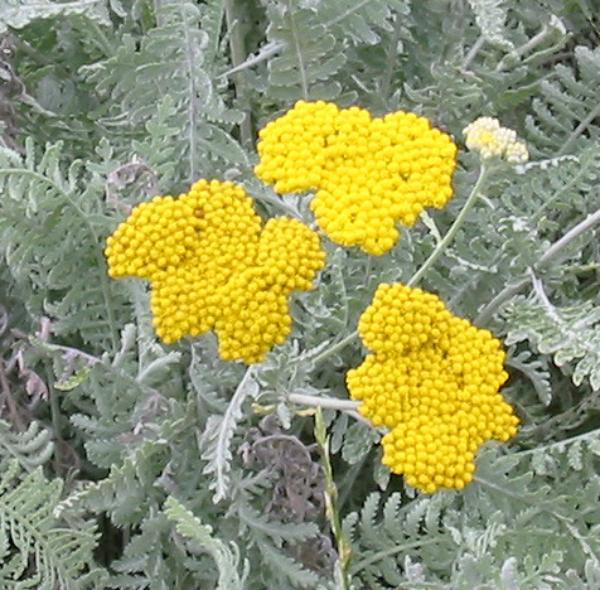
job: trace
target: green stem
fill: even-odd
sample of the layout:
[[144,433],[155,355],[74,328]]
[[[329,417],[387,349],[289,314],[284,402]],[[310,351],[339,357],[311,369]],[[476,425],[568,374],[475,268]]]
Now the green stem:
[[56,390],[53,385],[52,379],[51,377],[53,373],[51,363],[46,360],[45,365],[46,373],[49,377],[47,381],[50,406],[52,427],[55,441],[58,443],[55,447],[54,464],[54,470],[56,475],[61,475],[60,469],[61,459],[60,455],[63,449],[61,444],[64,442],[61,431],[61,414],[60,405]]
[[558,153],[558,156],[565,154],[571,147],[573,143],[586,129],[592,122],[596,118],[600,115],[600,103],[598,103],[580,123],[562,146]]
[[442,240],[438,243],[433,251],[425,262],[413,276],[409,280],[407,286],[413,286],[419,282],[425,274],[437,260],[453,240],[468,214],[476,201],[485,182],[489,174],[489,170],[486,166],[484,162],[482,162],[478,179],[472,189],[462,209],[456,218],[454,222]]
[[326,515],[331,527],[336,543],[338,557],[335,569],[336,584],[339,590],[350,590],[351,586],[349,570],[349,566],[351,555],[351,546],[343,530],[338,505],[338,494],[329,457],[329,441],[321,409],[317,408],[315,416],[315,437],[320,450],[322,464],[325,480],[325,489],[324,493],[326,510]]
[[344,399],[333,398],[324,396],[318,396],[296,393],[290,393],[287,397],[290,402],[301,405],[306,405],[312,407],[316,407],[334,409],[341,411],[349,411],[356,410],[360,404],[360,402]]
[[313,358],[312,361],[315,365],[319,364],[336,353],[344,348],[349,344],[353,342],[358,336],[358,330],[355,330],[347,336],[337,343],[333,345],[324,351]]
[[471,63],[479,52],[483,46],[485,42],[485,37],[481,34],[471,48],[461,66],[461,70],[465,71],[469,68]]
[[389,557],[406,550],[421,547],[439,542],[439,540],[434,538],[435,539],[428,539],[417,541],[395,546],[378,552],[373,555],[358,562],[352,567],[353,573],[357,573],[364,569],[368,566],[387,557]]
[[396,14],[394,28],[390,44],[390,48],[387,57],[387,62],[384,70],[380,87],[380,95],[386,103],[389,99],[389,94],[398,54],[397,50],[401,29],[404,24],[403,20],[400,14]]
[[295,22],[293,12],[293,6],[291,0],[287,0],[287,14],[294,47],[295,48],[298,67],[298,71],[300,76],[302,95],[306,101],[309,97],[308,79],[307,77],[306,68],[298,31]]

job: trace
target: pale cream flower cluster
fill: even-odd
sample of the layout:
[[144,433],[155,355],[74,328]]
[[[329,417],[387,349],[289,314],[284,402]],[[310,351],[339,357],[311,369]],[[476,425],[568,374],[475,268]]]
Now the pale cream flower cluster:
[[529,157],[528,151],[525,143],[519,140],[515,131],[501,126],[499,122],[496,118],[486,117],[480,117],[463,129],[467,147],[471,150],[479,151],[484,159],[495,157],[499,157],[511,163],[518,164],[526,162]]

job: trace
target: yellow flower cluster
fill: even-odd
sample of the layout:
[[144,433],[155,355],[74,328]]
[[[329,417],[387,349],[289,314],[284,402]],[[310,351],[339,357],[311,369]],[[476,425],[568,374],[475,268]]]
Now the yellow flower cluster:
[[518,421],[511,406],[501,396],[499,389],[509,375],[503,370],[504,351],[489,331],[477,328],[450,313],[438,296],[399,284],[380,284],[371,304],[360,317],[359,332],[364,344],[373,351],[359,367],[348,372],[347,382],[352,398],[363,401],[358,410],[376,426],[384,425],[391,430],[382,439],[384,451],[383,462],[395,473],[405,475],[408,484],[430,493],[441,487],[460,489],[472,479],[475,467],[474,456],[479,446],[489,439],[505,441],[515,434]]
[[259,133],[258,151],[261,162],[254,168],[257,176],[267,182],[274,183],[275,190],[281,193],[317,189],[310,206],[320,227],[333,241],[346,246],[357,245],[367,253],[380,255],[392,248],[399,236],[396,221],[411,227],[423,209],[429,206],[442,207],[452,195],[451,177],[455,167],[456,146],[448,135],[430,126],[428,120],[415,114],[399,111],[375,119],[366,110],[356,107],[342,109],[331,103],[300,101],[284,115],[266,125]]
[[489,117],[481,117],[468,125],[463,131],[466,139],[466,144],[469,149],[479,151],[484,159],[495,157],[502,158],[511,163],[523,163],[527,161],[529,156],[527,148],[524,142],[518,140],[515,131],[501,126],[497,119]]
[[152,285],[151,306],[156,333],[164,342],[171,343],[186,335],[198,335],[214,328],[219,338],[219,353],[222,359],[242,359],[249,363],[260,361],[272,346],[285,340],[291,328],[287,298],[294,289],[310,289],[316,272],[324,266],[325,259],[317,234],[297,220],[282,218],[270,219],[263,229],[252,200],[242,188],[230,182],[198,180],[188,192],[177,197],[163,196],[138,205],[107,241],[106,253],[111,278],[133,276],[150,280]]

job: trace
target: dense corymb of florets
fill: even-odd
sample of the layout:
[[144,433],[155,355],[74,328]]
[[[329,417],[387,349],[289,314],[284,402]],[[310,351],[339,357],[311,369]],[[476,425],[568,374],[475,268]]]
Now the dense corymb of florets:
[[363,401],[358,410],[376,426],[385,426],[391,430],[383,437],[384,462],[395,473],[405,475],[408,484],[430,493],[441,487],[461,488],[471,480],[475,469],[474,456],[479,446],[489,439],[505,441],[515,434],[518,418],[498,390],[508,377],[503,368],[504,355],[500,343],[489,331],[476,328],[467,321],[451,314],[438,297],[419,289],[397,284],[380,284],[371,304],[360,317],[359,332],[364,344],[373,351],[359,367],[348,372],[347,382],[352,399]]
[[320,227],[333,241],[346,246],[357,245],[369,254],[383,254],[395,244],[399,235],[396,222],[411,227],[424,207],[442,207],[452,195],[451,177],[455,167],[456,146],[448,135],[432,127],[426,118],[402,111],[391,113],[381,118],[373,118],[366,110],[356,107],[342,109],[331,103],[300,101],[284,115],[266,125],[259,133],[258,152],[261,160],[254,170],[260,178],[275,185],[275,190],[282,193],[315,189],[316,193],[310,205]]
[[176,197],[158,197],[137,206],[107,241],[106,253],[110,275],[115,278],[130,276],[148,279],[152,283],[151,306],[155,331],[164,342],[171,343],[186,335],[198,335],[214,328],[219,338],[219,351],[222,358],[259,362],[274,344],[284,342],[291,328],[287,299],[294,289],[310,289],[316,272],[323,267],[325,258],[316,234],[299,221],[283,218],[271,219],[263,229],[252,200],[241,187],[229,182],[198,180],[189,191]]
[[527,161],[529,157],[528,151],[525,143],[517,139],[517,135],[515,131],[505,127],[502,127],[497,119],[489,117],[480,117],[468,125],[463,131],[466,141],[467,147],[471,150],[479,151],[484,159],[495,157],[502,158],[511,163],[523,163]]
[[258,362],[273,344],[282,344],[291,330],[291,319],[288,306],[288,297],[290,292],[297,289],[306,290],[311,288],[315,273],[323,267],[324,259],[317,234],[297,220],[282,218],[268,220],[260,236],[256,263],[235,275],[223,288],[220,293],[221,313],[216,323],[216,331],[219,336],[219,348],[222,359],[238,359],[240,350],[244,350],[244,357],[247,362]]

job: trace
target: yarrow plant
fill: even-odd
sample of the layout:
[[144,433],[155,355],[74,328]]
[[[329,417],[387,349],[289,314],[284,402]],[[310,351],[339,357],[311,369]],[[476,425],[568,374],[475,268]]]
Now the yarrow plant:
[[414,1],[140,0],[46,1],[13,0],[0,11],[0,588],[160,590],[247,590],[588,589],[600,587],[599,515],[600,379],[597,240],[600,227],[598,87],[600,72],[597,23],[586,2]]
[[528,159],[528,153],[527,148],[524,142],[518,140],[515,131],[501,126],[497,119],[489,117],[481,117],[468,125],[463,131],[466,145],[469,149],[478,151],[484,159],[495,157],[503,158],[512,163],[525,163]]
[[[271,219],[260,233],[260,221],[243,189],[226,182],[200,180],[185,195],[160,197],[139,205],[106,242],[111,277],[138,276],[153,281],[152,310],[157,334],[167,343],[214,328],[219,337],[219,353],[222,359],[242,359],[249,363],[261,361],[273,344],[282,344],[290,330],[287,296],[292,289],[310,288],[313,275],[323,267],[324,256],[315,233],[295,219]],[[370,307],[360,316],[359,333],[366,346],[374,351],[359,368],[348,372],[348,386],[352,397],[363,401],[358,410],[376,426],[385,425],[391,431],[383,437],[384,462],[394,473],[405,474],[410,485],[431,493],[440,487],[461,488],[472,480],[475,452],[484,441],[494,438],[504,441],[515,435],[518,420],[497,391],[507,378],[499,343],[491,334],[451,315],[437,296],[399,284],[381,284]],[[404,212],[403,220],[412,223],[430,197],[439,207],[452,194],[449,175],[444,171],[444,157],[448,171],[454,167],[455,146],[446,135],[430,128],[427,121],[410,113],[393,113],[373,123],[368,113],[361,109],[339,110],[335,104],[299,102],[288,113],[259,132],[261,161],[255,171],[267,179],[283,178],[276,183],[277,191],[304,189],[324,183],[331,192],[317,192],[311,207],[319,219],[319,198],[329,201],[329,216],[319,222],[325,228],[347,227],[340,243],[351,245],[357,241],[366,250],[390,249],[394,240],[377,241],[382,216],[392,221]],[[482,157],[505,156],[509,162],[524,144],[516,141],[516,134],[500,127],[493,137],[486,120],[480,119],[465,129],[468,147],[482,151]]]

